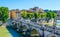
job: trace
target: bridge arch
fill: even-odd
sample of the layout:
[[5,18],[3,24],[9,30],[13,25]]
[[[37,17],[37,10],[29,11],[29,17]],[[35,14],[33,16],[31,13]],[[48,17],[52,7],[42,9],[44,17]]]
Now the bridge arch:
[[39,37],[39,34],[37,30],[36,29],[32,29],[31,32],[31,36],[34,37]]
[[27,28],[27,26],[25,25],[22,26],[22,32],[23,30],[22,34],[25,35]]
[[51,34],[47,37],[59,37],[57,35]]
[[27,26],[25,25],[22,26],[23,31],[26,31],[27,30]]

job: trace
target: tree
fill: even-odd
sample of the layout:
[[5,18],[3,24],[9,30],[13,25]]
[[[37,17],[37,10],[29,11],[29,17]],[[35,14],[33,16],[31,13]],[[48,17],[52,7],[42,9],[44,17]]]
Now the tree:
[[46,13],[42,13],[44,14],[41,14],[41,18],[46,18]]
[[51,10],[47,12],[47,18],[51,18],[49,19],[57,17],[57,15],[53,10],[52,12]]
[[34,14],[32,13],[28,13],[28,15],[27,15],[30,20],[34,17]]
[[27,11],[23,11],[22,10],[21,15],[23,18],[27,18]]
[[46,17],[48,23],[49,21],[49,20],[53,18],[53,11],[49,10],[48,12],[47,10]]
[[0,20],[4,22],[6,22],[9,16],[9,11],[8,7],[0,7]]
[[49,10],[46,14],[46,18],[49,20],[46,21],[48,21],[53,18],[53,19],[57,17],[57,13],[55,13],[55,12],[50,10],[50,12]]
[[40,17],[41,19],[41,17],[39,12],[35,12],[34,14],[34,18],[35,18],[37,22]]
[[53,18],[55,18],[56,20],[57,15],[58,14],[54,12],[53,14]]

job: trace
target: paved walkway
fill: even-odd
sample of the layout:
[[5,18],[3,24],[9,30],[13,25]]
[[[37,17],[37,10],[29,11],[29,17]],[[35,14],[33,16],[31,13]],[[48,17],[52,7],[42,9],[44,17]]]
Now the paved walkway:
[[5,26],[1,26],[0,29],[0,37],[22,37],[20,33],[19,35],[17,32],[10,28],[6,28]]

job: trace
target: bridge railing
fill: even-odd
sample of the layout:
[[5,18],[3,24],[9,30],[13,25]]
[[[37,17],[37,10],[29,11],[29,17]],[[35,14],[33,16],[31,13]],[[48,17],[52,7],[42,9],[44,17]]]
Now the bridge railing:
[[[41,24],[36,23],[32,22],[27,22],[23,20],[18,20],[18,21],[26,24],[26,25],[30,24],[29,25],[34,27],[39,28],[42,30],[43,30],[43,25],[44,27],[44,31],[48,31],[48,32],[54,33],[53,31],[54,31],[54,28],[52,27],[46,26],[41,23]],[[55,30],[55,35],[56,34],[60,35],[60,31],[59,33],[60,30],[55,29],[56,31]]]

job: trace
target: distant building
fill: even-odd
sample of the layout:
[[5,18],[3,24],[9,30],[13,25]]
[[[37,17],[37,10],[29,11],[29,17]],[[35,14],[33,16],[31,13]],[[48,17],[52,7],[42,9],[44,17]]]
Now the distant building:
[[20,17],[20,12],[17,8],[16,10],[10,10],[10,19],[16,19]]
[[16,11],[16,18],[20,18],[20,10],[18,9],[14,10]]
[[38,7],[33,7],[35,8],[30,8],[29,11],[33,12],[37,12],[44,13],[44,10]]
[[15,19],[16,17],[16,12],[15,14],[16,11],[15,10],[11,10],[10,13],[10,19]]
[[35,7],[32,9],[34,12],[38,12],[39,11],[39,7]]

